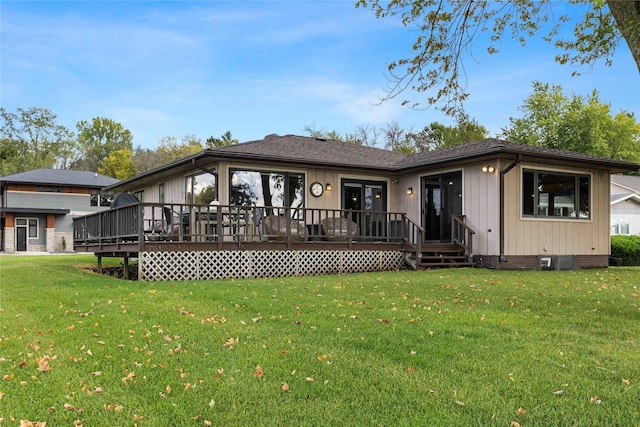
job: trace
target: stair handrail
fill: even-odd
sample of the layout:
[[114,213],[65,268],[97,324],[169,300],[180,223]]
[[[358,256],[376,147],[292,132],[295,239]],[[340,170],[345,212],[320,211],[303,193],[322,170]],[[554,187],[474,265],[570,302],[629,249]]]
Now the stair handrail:
[[402,215],[403,225],[403,240],[412,248],[416,255],[416,268],[418,268],[421,263],[422,253],[422,244],[424,240],[425,229],[420,225],[415,222],[404,213]]
[[465,253],[468,258],[473,258],[473,236],[475,232],[466,222],[466,215],[452,215],[452,223],[451,234],[453,243],[459,244],[465,249]]

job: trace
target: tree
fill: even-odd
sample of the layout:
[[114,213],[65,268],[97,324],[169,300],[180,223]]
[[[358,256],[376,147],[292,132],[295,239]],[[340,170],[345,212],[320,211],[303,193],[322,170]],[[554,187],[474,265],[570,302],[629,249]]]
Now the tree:
[[124,149],[120,150],[114,150],[103,160],[102,165],[98,170],[99,173],[121,180],[129,178],[135,175],[135,169],[133,163],[131,150]]
[[640,162],[640,126],[633,115],[623,110],[613,116],[610,105],[599,100],[598,92],[594,90],[591,95],[584,97],[575,94],[568,96],[563,93],[561,86],[537,82],[533,82],[533,91],[519,109],[524,115],[518,118],[510,117],[510,125],[502,130],[502,137],[517,142],[557,149],[561,149],[618,159]]
[[159,140],[159,145],[155,150],[146,148],[138,147],[134,150],[132,160],[136,175],[162,166],[197,153],[203,150],[201,140],[190,134],[185,134],[179,142],[175,136],[166,136]]
[[[574,25],[575,40],[558,39],[559,29],[569,21],[567,14],[555,18],[553,0],[496,0],[492,1],[462,0],[358,0],[356,7],[372,8],[378,18],[399,16],[404,26],[417,30],[418,36],[412,47],[414,56],[402,58],[388,64],[389,82],[386,96],[381,97],[381,102],[395,98],[408,89],[425,94],[427,106],[438,104],[440,109],[452,116],[468,96],[464,75],[463,54],[472,52],[472,48],[483,42],[483,33],[489,33],[487,51],[491,54],[498,53],[503,39],[509,36],[517,40],[524,46],[528,39],[539,33],[543,33],[543,38],[565,52],[556,55],[556,61],[563,63],[590,65],[602,57],[608,66],[622,36],[626,40],[640,72],[640,2],[624,0],[569,0],[572,7],[588,5],[584,18]],[[406,99],[401,104],[418,109],[423,107],[423,102],[412,102]]]
[[413,133],[409,136],[418,152],[434,150],[486,139],[490,136],[488,130],[474,119],[470,118],[468,114],[463,111],[459,111],[456,116],[456,126],[447,126],[438,122],[433,122],[418,133]]
[[63,126],[56,123],[56,115],[49,110],[43,108],[34,107],[25,109],[18,108],[17,113],[11,113],[0,107],[0,137],[2,152],[0,156],[2,163],[0,167],[0,175],[6,175],[30,170],[36,168],[51,168],[57,165],[61,157],[62,150],[71,150],[74,145],[73,133]]
[[96,171],[102,167],[103,162],[113,151],[120,150],[132,150],[132,134],[119,123],[107,118],[97,117],[90,122],[84,120],[77,123],[76,127],[78,131],[78,143],[82,158],[77,167],[85,170]]
[[[362,137],[369,138],[373,136],[368,129],[368,127],[359,127],[355,134],[346,133],[344,136],[339,132],[335,130],[329,131],[328,132],[323,128],[317,128],[315,124],[304,126],[304,132],[308,134],[309,136],[314,138],[334,140],[352,143],[360,145],[363,145],[363,141]],[[367,139],[367,143],[371,143],[371,139]]]
[[206,147],[209,148],[222,147],[237,144],[240,142],[237,139],[233,138],[231,133],[232,132],[228,131],[222,134],[220,138],[216,138],[212,136],[206,139]]
[[412,132],[411,130],[407,131],[401,128],[397,121],[390,121],[382,131],[385,142],[385,149],[395,151],[406,154],[413,154],[416,152],[416,148],[411,138]]
[[159,141],[159,145],[157,149],[157,154],[161,163],[159,165],[164,165],[176,161],[180,159],[197,153],[203,150],[203,146],[200,139],[191,134],[185,134],[182,138],[180,143],[174,136],[168,136],[164,137]]

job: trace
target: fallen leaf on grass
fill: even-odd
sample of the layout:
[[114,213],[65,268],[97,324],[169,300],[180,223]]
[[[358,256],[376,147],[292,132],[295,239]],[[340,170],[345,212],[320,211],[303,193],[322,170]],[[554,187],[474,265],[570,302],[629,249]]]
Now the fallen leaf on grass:
[[455,403],[460,406],[464,406],[465,404],[464,402],[460,401],[456,401]]
[[6,374],[8,375],[4,375],[3,378],[4,381],[12,381],[14,378],[14,374]]
[[280,388],[284,391],[289,393],[290,389],[287,383],[283,383]]
[[510,424],[510,427],[520,427],[520,423],[516,421],[512,421]]
[[522,415],[521,416],[526,414],[526,410],[521,407],[519,407],[516,412],[517,412],[518,415]]
[[554,395],[559,396],[563,394],[565,392],[562,390],[558,390],[553,392]]
[[66,403],[63,406],[63,410],[66,411],[71,411],[75,409],[73,405]]
[[263,378],[264,377],[264,373],[260,365],[257,365],[254,372],[254,375],[259,378]]
[[630,380],[628,379],[624,379],[623,377],[622,382],[622,383],[626,385],[630,385]]
[[44,427],[46,426],[46,422],[38,421],[34,421],[34,422],[26,420],[20,420],[20,426],[18,427]]

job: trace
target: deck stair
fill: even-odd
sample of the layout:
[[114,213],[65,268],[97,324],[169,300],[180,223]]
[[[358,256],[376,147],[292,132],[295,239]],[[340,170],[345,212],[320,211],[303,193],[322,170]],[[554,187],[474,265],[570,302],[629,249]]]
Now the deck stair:
[[423,244],[422,247],[421,257],[417,263],[415,253],[411,255],[413,259],[407,261],[408,263],[418,269],[446,268],[465,267],[474,267],[475,264],[465,252],[465,248],[461,245],[448,243],[435,243],[431,244]]

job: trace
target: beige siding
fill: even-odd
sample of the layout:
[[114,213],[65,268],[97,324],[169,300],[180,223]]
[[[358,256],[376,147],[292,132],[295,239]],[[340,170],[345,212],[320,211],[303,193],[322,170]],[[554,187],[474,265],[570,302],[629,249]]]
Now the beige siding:
[[[499,184],[499,166],[498,161],[491,161],[466,165],[463,171],[463,212],[466,216],[466,222],[475,232],[473,244],[475,254],[490,255],[497,255],[499,251],[499,209],[499,193],[495,190]],[[481,167],[491,165],[496,169],[493,173],[483,172]]]
[[[609,172],[569,168],[550,168],[543,164],[526,163],[518,166],[505,175],[505,255],[605,255],[609,253]],[[523,168],[587,174],[591,174],[591,219],[587,220],[523,218],[521,210],[522,191],[521,180]]]

